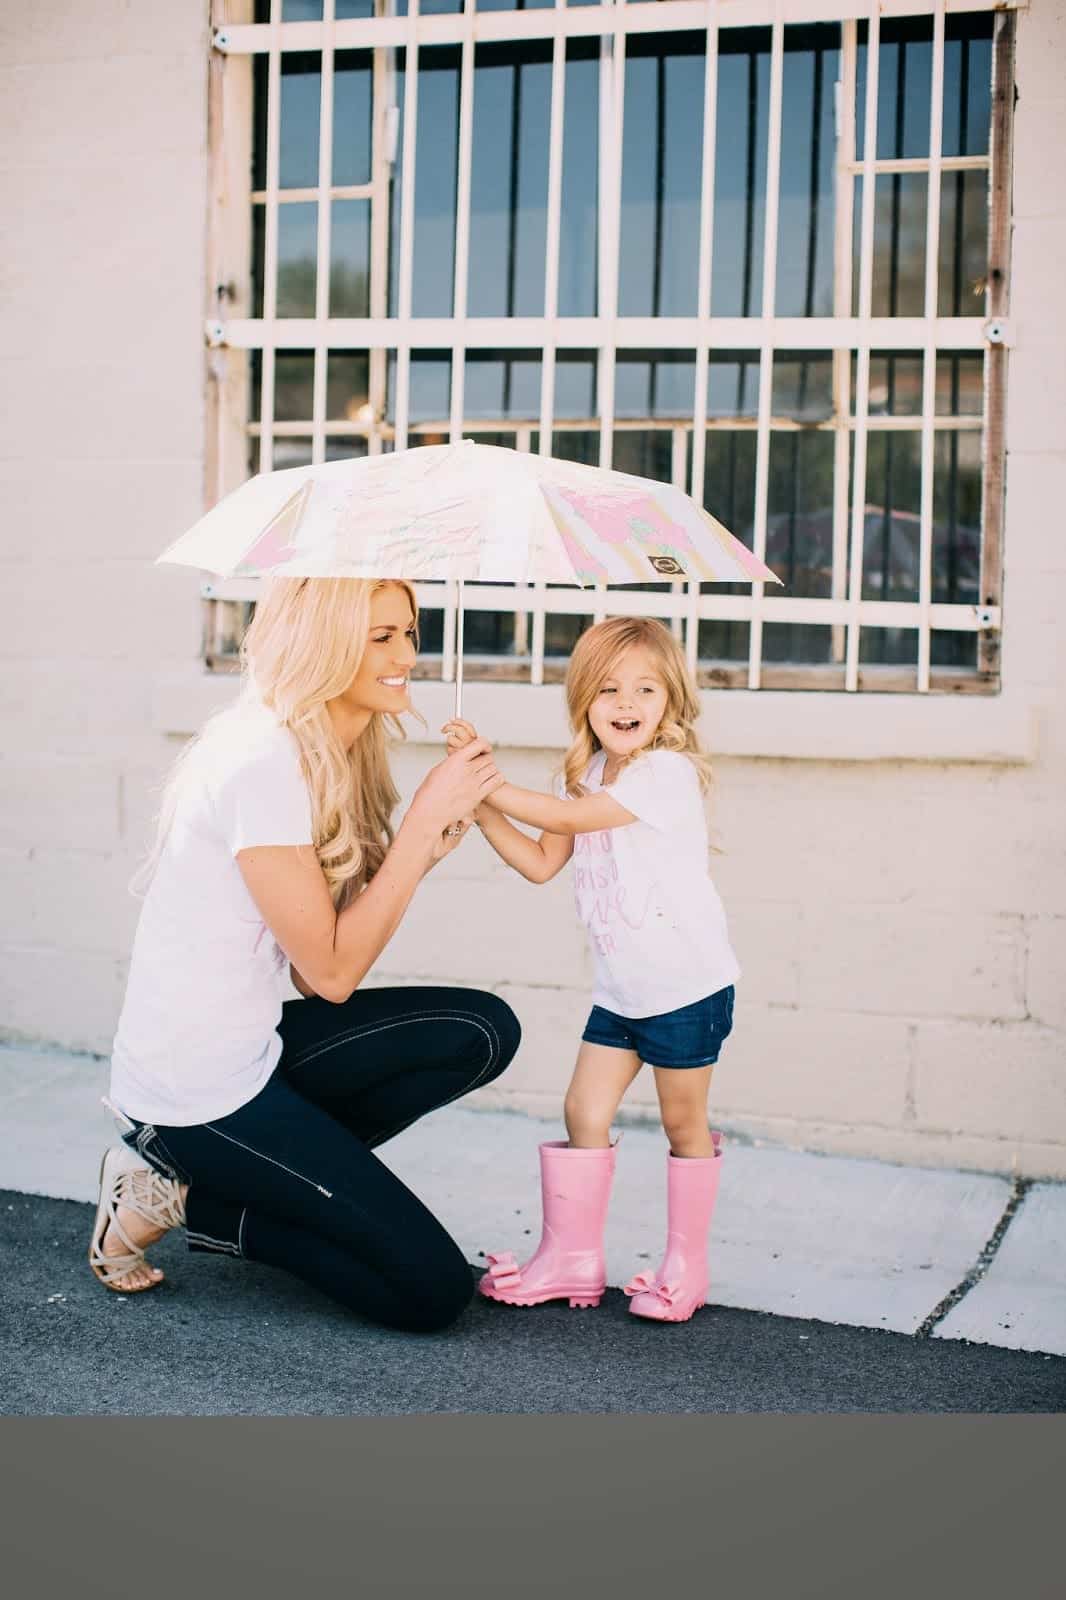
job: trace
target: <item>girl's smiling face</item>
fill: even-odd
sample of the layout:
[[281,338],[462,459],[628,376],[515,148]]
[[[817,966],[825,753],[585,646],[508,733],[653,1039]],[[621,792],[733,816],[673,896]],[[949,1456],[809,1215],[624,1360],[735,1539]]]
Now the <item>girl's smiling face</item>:
[[609,756],[628,757],[651,742],[661,722],[667,706],[667,690],[652,653],[644,646],[632,646],[622,652],[603,681],[588,711],[588,720],[596,739]]

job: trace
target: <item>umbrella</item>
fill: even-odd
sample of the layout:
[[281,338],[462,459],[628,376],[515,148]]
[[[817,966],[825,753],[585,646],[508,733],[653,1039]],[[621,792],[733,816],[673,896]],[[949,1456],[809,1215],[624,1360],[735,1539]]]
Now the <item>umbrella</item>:
[[261,474],[234,490],[164,552],[159,561],[196,567],[223,576],[387,577],[458,583],[456,715],[461,713],[463,582],[628,583],[674,579],[726,582],[778,581],[772,572],[721,524],[677,487],[624,473],[467,441]]

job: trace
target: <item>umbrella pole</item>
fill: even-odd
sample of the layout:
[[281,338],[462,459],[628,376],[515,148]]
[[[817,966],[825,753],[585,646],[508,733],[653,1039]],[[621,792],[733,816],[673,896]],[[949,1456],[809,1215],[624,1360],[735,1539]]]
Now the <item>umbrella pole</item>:
[[462,712],[463,678],[464,633],[463,579],[458,579],[457,584],[456,647],[455,668],[455,696],[454,717],[460,719]]

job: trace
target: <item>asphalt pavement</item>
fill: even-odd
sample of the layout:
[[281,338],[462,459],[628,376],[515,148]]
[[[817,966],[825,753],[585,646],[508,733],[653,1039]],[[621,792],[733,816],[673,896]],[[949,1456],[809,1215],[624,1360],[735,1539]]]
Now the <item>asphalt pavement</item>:
[[367,1324],[278,1272],[248,1263],[188,1255],[176,1235],[152,1252],[169,1277],[160,1290],[123,1298],[97,1285],[84,1259],[94,1209],[88,1204],[0,1190],[0,1415],[388,1415],[433,1413],[1050,1412],[1066,1410],[1066,1358],[711,1305],[681,1326],[654,1325],[630,1317],[624,1297],[613,1289],[593,1312],[551,1305],[524,1311],[476,1301],[452,1329],[432,1336],[403,1335]]

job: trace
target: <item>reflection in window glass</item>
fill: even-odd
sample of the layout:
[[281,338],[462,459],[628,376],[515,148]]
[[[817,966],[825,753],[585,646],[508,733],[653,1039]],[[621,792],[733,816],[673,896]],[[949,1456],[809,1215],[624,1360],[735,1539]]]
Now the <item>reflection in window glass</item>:
[[[474,350],[466,353],[464,414],[472,420],[536,419],[540,410],[541,356],[540,351],[510,351]],[[483,442],[498,442],[513,446],[512,434]]]
[[776,309],[779,316],[832,315],[833,306],[834,198],[834,87],[839,71],[839,25],[785,28]]
[[932,667],[951,668],[961,671],[974,672],[977,668],[977,651],[978,635],[973,632],[930,630],[930,659]]
[[933,599],[937,602],[977,603],[979,597],[982,481],[981,438],[977,431],[937,432],[934,445],[933,505]]
[[940,235],[938,258],[938,311],[941,316],[980,316],[984,314],[987,270],[988,196],[988,174],[982,171],[954,172],[942,173]]
[[[924,281],[928,179],[925,173],[879,174],[875,179],[872,298],[871,311],[872,316],[921,316],[924,311]],[[861,225],[863,179],[856,182],[856,199],[854,220],[853,305],[857,315],[860,283]]]
[[988,152],[991,115],[992,33],[993,19],[990,13],[947,17],[945,28],[943,126],[942,135],[944,156],[984,155]]
[[705,619],[698,624],[698,656],[701,666],[713,668],[715,663],[732,664],[745,662],[749,659],[750,643],[750,626],[747,622]]
[[759,352],[755,351],[711,351],[709,357],[707,411],[708,418],[753,418],[757,417],[760,364]]
[[885,628],[874,625],[864,625],[859,640],[859,660],[862,665],[908,666],[914,669],[914,688],[917,685],[918,633],[916,629]]
[[324,13],[323,0],[282,0],[281,13],[282,20],[286,22],[321,21]]
[[371,209],[369,200],[342,200],[332,202],[330,285],[330,315],[336,317],[364,317],[369,314],[370,294],[370,245]]
[[280,152],[279,182],[281,188],[312,188],[318,186],[321,73],[321,58],[319,54],[286,52],[281,57]]
[[[557,351],[555,381],[554,419],[557,423],[561,421],[589,422],[591,426],[579,429],[557,429],[553,432],[551,454],[561,459],[598,464],[600,445],[599,413],[597,395],[597,355],[595,351],[579,350]],[[539,450],[539,435],[534,435],[531,448]]]
[[[441,423],[446,433],[450,411],[451,355],[449,351],[412,351],[410,359],[410,385],[409,418],[411,423],[431,421]],[[394,392],[390,384],[390,393]]]
[[403,164],[403,139],[406,68],[405,50],[396,50],[393,80],[393,100],[396,110],[398,136],[396,141],[395,158],[392,164],[388,203],[389,231],[388,299],[388,316],[399,316],[399,282]]
[[831,626],[766,622],[763,627],[762,642],[762,653],[764,662],[811,664],[823,664],[832,661],[832,630]]
[[767,517],[767,562],[783,583],[785,594],[824,599],[832,594],[833,556],[834,442],[831,432],[789,432],[772,432],[770,442]]
[[[374,8],[374,0],[336,0],[335,9],[335,16],[337,20],[360,20],[373,17],[375,13]],[[396,13],[399,14],[399,6]]]
[[728,28],[719,35],[711,300],[711,314],[722,316],[760,315],[765,198],[765,180],[771,35],[769,30]]
[[328,358],[327,373],[326,416],[328,420],[360,422],[365,419],[358,413],[368,404],[369,390],[369,358],[365,351],[331,351]]
[[594,316],[597,311],[599,95],[599,44],[597,39],[580,39],[568,43],[566,52],[558,289],[558,311],[561,316]]
[[252,238],[251,301],[253,317],[260,318],[264,315],[265,271],[265,206],[260,203],[252,203]]
[[[868,414],[872,416],[920,415],[922,406],[923,358],[920,351],[883,352],[872,351],[870,359],[868,400]],[[857,381],[857,359],[853,353],[851,360],[851,412],[855,413]]]
[[277,314],[278,318],[315,316],[316,300],[317,226],[318,205],[313,202],[298,202],[278,206],[278,249]]
[[368,443],[363,435],[327,436],[325,443],[325,461],[330,462],[340,460],[365,457],[368,453]]
[[412,311],[415,316],[450,316],[453,299],[458,140],[460,49],[450,46],[423,48],[419,53],[418,117],[417,121]]
[[984,355],[979,351],[939,354],[936,363],[935,410],[938,415],[966,416],[983,414]]
[[[611,466],[616,470],[666,483],[672,482],[673,442],[672,431],[667,429],[647,430],[620,429],[614,432]],[[635,584],[622,586],[649,589],[666,588],[664,584]]]
[[[740,430],[716,428],[706,431],[704,492],[703,502],[707,510],[749,548],[753,548],[757,438],[755,429]],[[746,622],[709,619],[700,622],[698,650],[701,658],[726,661],[742,661],[748,658],[751,630]],[[701,585],[703,593],[750,595],[750,585]]]
[[693,411],[695,368],[695,357],[688,351],[645,352],[621,350],[617,353],[615,383],[615,416],[619,419],[664,418],[691,419]]
[[282,470],[310,465],[312,461],[312,442],[310,438],[282,437],[275,437],[273,447],[273,470]]
[[[878,159],[927,158],[929,154],[932,50],[932,21],[931,17],[882,20],[880,31],[876,155]],[[859,21],[856,84],[856,156],[863,160],[864,149],[868,40],[868,24]]]
[[468,283],[468,312],[476,316],[539,315],[543,313],[551,80],[551,43],[546,41],[480,46],[476,50],[471,175],[471,228]]
[[799,352],[777,351],[773,359],[773,368],[771,410],[774,418],[811,422],[829,419],[833,413],[833,380],[832,357],[829,352]]
[[314,352],[310,351],[278,350],[275,356],[275,384],[274,417],[276,421],[311,422],[313,411]]
[[913,601],[919,596],[920,546],[920,482],[921,438],[918,432],[871,432],[867,439],[867,460],[863,584],[863,599]]
[[626,47],[618,305],[621,315],[690,315],[696,312],[705,58],[704,34],[631,35]]
[[481,11],[494,10],[528,10],[542,8],[551,8],[556,0],[476,0],[476,9]]
[[336,53],[334,69],[333,150],[332,184],[336,186],[362,185],[369,182],[371,177],[372,129],[372,54],[368,51],[342,51]]

